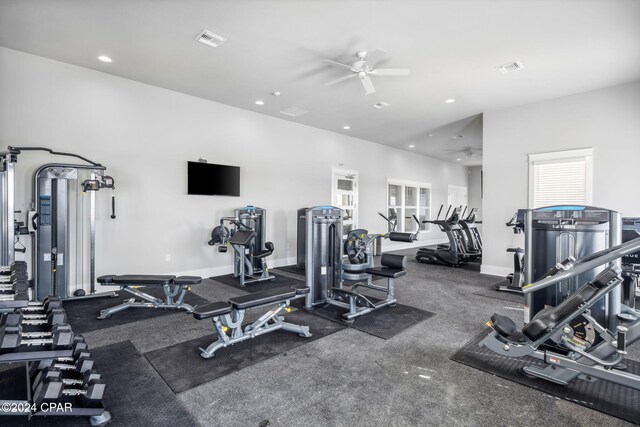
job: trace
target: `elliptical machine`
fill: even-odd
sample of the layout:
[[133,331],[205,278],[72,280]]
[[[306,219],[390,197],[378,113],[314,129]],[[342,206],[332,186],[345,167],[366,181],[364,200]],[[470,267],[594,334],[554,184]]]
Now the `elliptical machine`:
[[424,263],[432,263],[446,265],[456,267],[465,262],[469,261],[474,255],[480,255],[467,252],[462,229],[459,223],[461,211],[460,207],[454,207],[450,217],[446,218],[451,210],[452,206],[449,207],[445,216],[446,219],[439,220],[443,207],[442,204],[436,220],[424,220],[423,223],[431,223],[437,225],[446,235],[450,244],[441,244],[436,246],[420,247],[416,255],[416,261]]
[[[218,245],[218,252],[225,253],[230,245],[234,251],[234,270],[233,277],[238,279],[241,287],[252,283],[275,280],[275,276],[269,274],[266,258],[274,252],[274,243],[265,241],[265,230],[266,210],[251,205],[235,210],[235,217],[224,217],[220,219],[220,225],[215,227],[211,233],[211,238],[208,243],[211,246]],[[234,227],[231,230],[225,226],[225,221]]]

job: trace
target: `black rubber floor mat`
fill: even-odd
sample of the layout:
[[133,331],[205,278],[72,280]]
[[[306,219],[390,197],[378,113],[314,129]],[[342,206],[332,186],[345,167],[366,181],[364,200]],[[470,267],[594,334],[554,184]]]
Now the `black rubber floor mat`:
[[[63,306],[66,312],[69,323],[76,334],[139,321],[147,319],[171,314],[180,313],[188,315],[186,311],[181,309],[130,308],[121,312],[113,314],[110,318],[101,320],[97,319],[100,311],[118,305],[124,301],[134,297],[132,294],[122,291],[118,291],[118,297],[109,297],[67,301],[63,302]],[[194,306],[206,304],[210,302],[191,292],[187,292],[184,302]],[[162,298],[164,294],[161,288],[140,288],[145,292],[155,297]],[[202,286],[202,283],[195,286]]]
[[202,359],[199,348],[205,348],[217,339],[217,334],[212,334],[164,348],[145,353],[145,356],[175,393],[179,393],[199,385],[219,378],[280,354],[299,346],[316,340],[345,328],[338,324],[300,311],[285,314],[285,321],[310,327],[312,337],[305,338],[289,332],[277,331],[270,333],[218,350],[213,359]]
[[247,284],[243,287],[239,287],[239,280],[230,275],[217,276],[209,278],[215,281],[234,288],[240,289],[249,293],[259,292],[279,287],[294,286],[304,286],[304,279],[299,279],[293,278],[283,275],[274,275],[275,279],[271,281],[266,281]]
[[305,271],[306,270],[297,268],[296,265],[291,265],[287,266],[283,266],[275,268],[275,270],[281,270],[290,273],[296,274],[304,277],[305,275]]
[[[176,396],[144,357],[139,353],[129,340],[111,345],[91,349],[96,368],[101,374],[106,386],[103,402],[106,409],[110,412],[112,420],[107,426],[123,426],[144,425],[165,426],[196,425],[196,422],[181,404]],[[84,426],[89,426],[88,417],[34,417],[29,421],[24,417],[0,417],[0,426]],[[24,384],[24,369],[20,378]],[[2,378],[6,378],[4,371]]]
[[505,280],[501,280],[501,281],[491,285],[472,294],[482,296],[516,303],[524,304],[524,295],[513,292],[504,291],[500,291],[496,290],[496,286],[505,284],[509,283]]
[[[559,385],[540,379],[533,379],[525,377],[520,371],[522,367],[534,364],[540,366],[545,366],[542,362],[531,357],[517,358],[510,358],[499,355],[484,347],[479,347],[478,343],[491,331],[487,327],[485,331],[467,343],[450,358],[452,360],[541,391],[546,393],[636,424],[640,422],[640,391],[601,380],[593,382],[577,379],[566,386]],[[640,375],[640,362],[626,359],[627,371],[636,375]]]
[[[304,280],[305,272],[305,270],[298,269],[295,265],[291,265],[289,266],[284,266],[275,268],[274,270],[279,270],[290,273],[302,276],[302,280]],[[378,276],[374,276],[372,281],[382,280],[386,280],[386,277]],[[345,284],[354,284],[358,282],[358,281],[345,280]]]
[[[392,306],[383,307],[361,316],[354,319],[352,323],[344,322],[342,315],[347,311],[342,308],[327,304],[313,309],[310,313],[330,320],[383,339],[389,339],[395,336],[414,325],[430,318],[436,314],[417,308],[399,304]],[[380,301],[371,297],[368,298],[374,302]]]

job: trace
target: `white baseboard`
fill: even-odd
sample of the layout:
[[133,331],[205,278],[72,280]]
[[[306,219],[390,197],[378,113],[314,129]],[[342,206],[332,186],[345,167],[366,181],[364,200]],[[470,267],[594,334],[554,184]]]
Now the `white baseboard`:
[[482,264],[481,267],[481,273],[484,274],[492,275],[497,276],[501,276],[503,277],[509,274],[513,273],[513,270],[507,267],[495,266]]

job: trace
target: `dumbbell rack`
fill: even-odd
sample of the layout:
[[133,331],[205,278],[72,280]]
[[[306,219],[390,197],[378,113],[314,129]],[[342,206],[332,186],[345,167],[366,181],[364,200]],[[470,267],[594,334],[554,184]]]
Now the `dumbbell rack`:
[[0,266],[0,313],[5,312],[10,312],[18,308],[26,307],[29,302],[29,296],[27,290],[30,287],[27,279],[27,264],[23,261],[17,261],[8,266]]
[[[86,402],[81,394],[68,395],[60,394],[57,398],[43,397],[37,386],[50,379],[43,376],[50,366],[65,366],[65,379],[79,380],[87,369],[93,368],[84,365],[90,356],[87,345],[81,336],[73,336],[71,331],[71,338],[65,342],[73,344],[57,347],[45,340],[21,340],[19,345],[13,348],[0,348],[0,363],[24,363],[24,374],[26,390],[16,382],[21,380],[3,382],[0,386],[0,405],[8,404],[10,409],[27,409],[26,411],[6,412],[0,411],[0,415],[11,415],[26,416],[30,419],[35,416],[88,416],[92,426],[105,425],[112,418],[103,405],[101,399]],[[60,308],[61,302],[54,297],[42,303],[34,303],[20,299],[16,301],[5,299],[0,302],[0,344],[4,343],[4,337],[9,317],[18,315],[22,318],[18,313],[30,313],[42,307],[42,327],[39,332],[45,335],[56,327],[48,324],[51,320],[46,318],[46,307],[55,304]],[[39,329],[33,325],[20,323],[21,333],[24,326],[24,335]],[[60,404],[68,403],[64,410],[43,411],[42,403],[46,403],[45,407],[58,409]],[[99,378],[98,372],[91,370],[93,374]],[[82,389],[70,390],[77,391]]]

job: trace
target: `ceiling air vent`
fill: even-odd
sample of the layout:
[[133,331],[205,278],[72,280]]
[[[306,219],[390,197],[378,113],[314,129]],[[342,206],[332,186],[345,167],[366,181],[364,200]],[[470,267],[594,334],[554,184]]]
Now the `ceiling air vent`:
[[305,110],[299,107],[293,106],[287,108],[280,111],[283,114],[291,117],[295,117],[308,113],[308,110]]
[[513,62],[504,64],[497,67],[498,70],[503,74],[504,74],[522,69],[525,66],[519,61],[515,61]]
[[226,42],[227,38],[216,34],[210,31],[205,29],[200,33],[196,36],[195,40],[206,45],[213,47],[218,47]]

